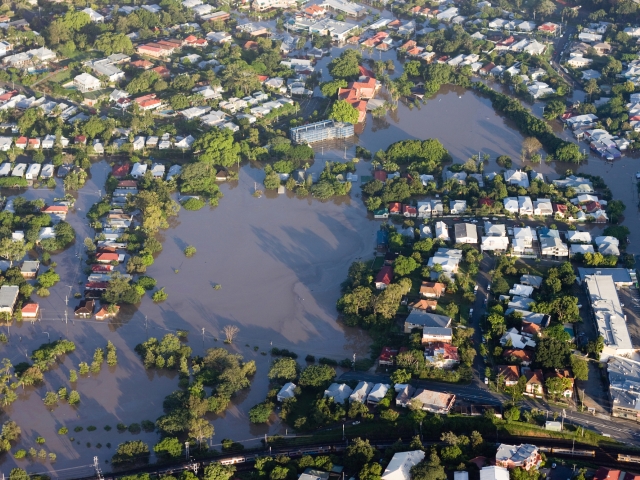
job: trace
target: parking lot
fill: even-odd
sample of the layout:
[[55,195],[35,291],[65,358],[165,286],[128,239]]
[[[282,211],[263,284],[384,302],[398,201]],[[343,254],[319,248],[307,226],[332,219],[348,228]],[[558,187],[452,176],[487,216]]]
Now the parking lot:
[[618,291],[620,301],[623,305],[623,310],[626,317],[627,327],[631,338],[632,344],[636,347],[640,346],[640,291],[634,287],[628,287],[624,288],[620,288]]

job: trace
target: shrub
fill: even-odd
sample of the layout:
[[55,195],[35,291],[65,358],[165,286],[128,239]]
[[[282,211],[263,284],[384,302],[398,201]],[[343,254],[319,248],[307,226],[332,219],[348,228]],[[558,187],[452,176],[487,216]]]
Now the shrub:
[[50,296],[50,291],[46,288],[42,287],[44,288],[38,288],[36,292],[38,296],[42,297],[46,297]]
[[280,356],[289,357],[295,359],[299,358],[297,354],[286,349],[281,349],[274,347],[271,350],[271,354],[275,356]]
[[187,209],[185,210],[196,211],[201,209],[205,206],[205,202],[201,198],[192,197],[183,202],[182,203],[183,208]]
[[136,423],[132,423],[128,428],[129,432],[133,434],[137,434],[141,432],[141,428],[140,424]]
[[113,428],[111,426],[107,425],[105,427],[104,425],[104,429],[105,431],[109,431]]
[[80,432],[84,430],[85,429],[81,426],[77,426],[74,428],[74,432]]
[[309,355],[306,356],[305,359],[307,362],[311,362],[311,363],[315,362],[315,356],[309,354]]
[[153,432],[155,429],[155,423],[151,421],[147,420],[143,420],[141,423],[141,425],[142,429],[146,432]]
[[14,453],[14,458],[17,459],[22,459],[26,457],[27,453],[28,452],[24,449],[20,449]]
[[184,253],[186,257],[190,257],[194,256],[196,252],[196,248],[194,246],[190,245],[184,249]]
[[138,279],[137,284],[142,287],[146,290],[152,290],[156,285],[157,281],[153,278],[149,276],[140,276]]
[[58,430],[58,434],[63,435],[67,434],[68,432],[68,428],[66,427],[62,427]]
[[318,363],[322,365],[338,366],[338,362],[336,360],[324,357],[322,357],[318,359]]
[[164,292],[164,287],[155,292],[152,297],[153,301],[157,303],[164,301],[168,298],[168,293]]
[[267,423],[272,412],[274,407],[273,403],[269,402],[263,402],[251,408],[249,412],[249,416],[251,423]]
[[35,441],[36,441],[37,444],[44,444],[45,442],[45,438],[40,436],[38,436]]
[[127,430],[127,426],[126,425],[122,423],[118,423],[116,427],[119,432],[123,432]]
[[88,426],[87,429],[87,431],[95,431],[97,428],[94,426]]

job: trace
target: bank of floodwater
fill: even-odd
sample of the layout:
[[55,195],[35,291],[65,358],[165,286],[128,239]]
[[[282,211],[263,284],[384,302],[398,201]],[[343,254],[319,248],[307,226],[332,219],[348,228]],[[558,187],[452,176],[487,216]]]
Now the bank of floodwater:
[[[372,255],[378,223],[370,219],[359,197],[359,181],[348,197],[325,202],[270,192],[261,198],[253,198],[254,187],[264,180],[264,171],[249,164],[242,167],[238,181],[221,186],[225,196],[218,207],[194,212],[182,210],[169,229],[159,234],[164,248],[148,271],[169,294],[168,301],[155,305],[147,295],[138,308],[124,308],[118,318],[109,321],[73,320],[74,293],[81,291],[83,282],[83,239],[94,235],[84,214],[99,198],[110,167],[106,161],[98,161],[91,167],[91,177],[77,196],[76,211],[67,217],[77,233],[77,244],[54,257],[63,280],[51,289],[51,297],[39,299],[43,320],[33,325],[27,322],[10,328],[11,341],[2,349],[15,365],[23,360],[42,343],[62,337],[75,341],[77,350],[45,376],[45,385],[20,391],[21,399],[7,410],[7,415],[24,429],[19,449],[35,446],[34,438],[44,436],[46,449],[57,454],[57,463],[28,465],[29,472],[69,468],[75,477],[89,472],[93,456],[109,460],[117,444],[136,437],[152,445],[158,440],[155,433],[119,433],[114,426],[155,419],[162,414],[162,399],[178,386],[176,374],[145,370],[133,349],[141,341],[181,329],[189,330],[189,344],[198,355],[208,348],[221,345],[221,328],[229,323],[239,326],[240,334],[231,349],[257,362],[258,370],[251,388],[235,398],[231,407],[220,417],[211,417],[215,430],[214,445],[224,438],[243,440],[285,431],[285,425],[256,426],[249,423],[247,411],[264,398],[267,387],[266,375],[271,358],[263,355],[272,345],[294,350],[303,358],[307,354],[337,358],[368,355],[369,337],[362,331],[344,328],[336,319],[335,303],[350,262]],[[383,120],[369,118],[361,135],[347,141],[314,145],[316,160],[310,170],[319,173],[326,160],[341,161],[354,157],[356,143],[374,152],[400,140],[438,138],[459,163],[480,152],[492,156],[484,171],[501,171],[494,159],[505,153],[520,167],[519,154],[523,137],[508,121],[493,111],[488,100],[469,90],[447,86],[422,106],[411,108],[402,103]],[[626,225],[631,229],[632,253],[640,234],[634,174],[636,159],[624,157],[610,165],[592,155],[583,165],[550,164],[532,165],[551,180],[571,169],[603,177],[616,197],[627,204]],[[62,404],[49,413],[41,400],[45,393],[67,384],[68,370],[91,358],[94,349],[110,340],[118,349],[119,365],[79,380],[77,387],[83,401],[77,410]],[[29,189],[23,194],[28,198],[44,198],[48,203],[61,194],[60,186],[57,190]],[[28,464],[6,454],[1,462],[3,470]],[[197,255],[187,260],[182,251],[187,244],[197,247]],[[370,174],[369,162],[359,162],[356,169],[359,176]],[[61,425],[70,429],[68,436],[56,435]],[[72,433],[75,426],[84,426],[83,432]],[[98,428],[92,432],[85,430],[90,424]],[[221,290],[213,290],[213,284],[222,284]]]

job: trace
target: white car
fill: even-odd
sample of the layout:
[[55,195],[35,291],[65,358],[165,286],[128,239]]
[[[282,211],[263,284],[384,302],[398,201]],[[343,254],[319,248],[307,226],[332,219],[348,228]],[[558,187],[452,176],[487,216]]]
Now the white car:
[[490,282],[487,286],[487,291],[490,291],[491,290],[491,286]]

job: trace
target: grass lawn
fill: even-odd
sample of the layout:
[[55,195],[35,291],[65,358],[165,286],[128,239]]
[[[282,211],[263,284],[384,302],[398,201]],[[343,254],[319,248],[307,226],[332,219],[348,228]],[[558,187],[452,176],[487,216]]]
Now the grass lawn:
[[619,445],[621,444],[613,439],[599,434],[590,430],[585,430],[584,435],[576,435],[573,431],[569,431],[570,426],[565,426],[565,431],[561,432],[555,432],[546,430],[542,427],[535,425],[520,423],[506,423],[500,427],[500,431],[515,436],[526,436],[540,438],[547,438],[573,440],[575,438],[577,444],[583,444],[596,446]]
[[383,267],[384,263],[384,256],[376,256],[373,260],[372,267],[371,267],[374,272],[378,271]]
[[60,84],[65,83],[70,80],[72,76],[73,70],[67,69],[66,70],[62,70],[57,73],[51,77],[49,77],[47,81],[51,83],[56,83]]
[[65,66],[72,62],[83,62],[97,58],[100,58],[104,56],[101,52],[94,50],[84,52],[82,51],[77,51],[73,52],[71,56],[68,58],[59,62],[60,65]]

